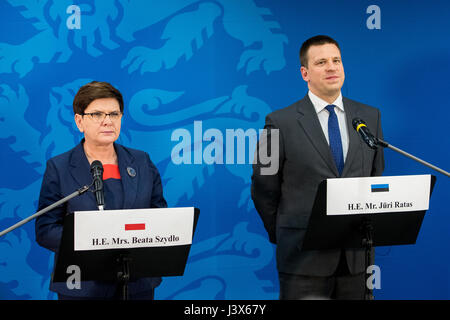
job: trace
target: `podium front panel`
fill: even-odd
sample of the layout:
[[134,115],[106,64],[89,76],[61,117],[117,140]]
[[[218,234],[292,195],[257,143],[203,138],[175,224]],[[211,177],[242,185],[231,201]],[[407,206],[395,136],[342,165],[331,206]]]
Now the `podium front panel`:
[[[53,282],[66,282],[69,275],[67,272],[69,266],[74,265],[79,267],[81,271],[81,281],[95,280],[113,282],[117,281],[117,273],[123,268],[119,258],[126,256],[130,261],[129,268],[131,277],[130,282],[145,277],[178,276],[183,276],[191,245],[163,246],[158,246],[138,248],[110,249],[79,251],[74,251],[74,214],[70,214],[65,217],[64,224],[63,234],[59,251],[56,257],[56,266],[53,278]],[[195,208],[194,213],[194,221],[192,234],[194,234],[199,214],[199,209]]]
[[[327,179],[319,185],[312,213],[309,219],[308,226],[301,246],[303,250],[318,250],[352,248],[364,248],[363,240],[367,236],[364,227],[369,225],[372,232],[372,246],[385,246],[415,244],[426,210],[394,212],[374,212],[374,210],[361,210],[359,213],[343,214],[327,214]],[[426,185],[429,189],[429,195],[431,195],[436,179],[434,176],[429,176],[430,183]],[[379,180],[378,177],[374,177],[372,184],[376,185]],[[367,214],[365,211],[372,212]]]

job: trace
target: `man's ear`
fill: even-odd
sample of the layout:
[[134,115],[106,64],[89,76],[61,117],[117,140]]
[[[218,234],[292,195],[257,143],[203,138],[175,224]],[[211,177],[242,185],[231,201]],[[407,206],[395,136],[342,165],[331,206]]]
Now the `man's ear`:
[[307,68],[303,66],[302,65],[300,69],[303,80],[307,82],[309,81],[309,77]]

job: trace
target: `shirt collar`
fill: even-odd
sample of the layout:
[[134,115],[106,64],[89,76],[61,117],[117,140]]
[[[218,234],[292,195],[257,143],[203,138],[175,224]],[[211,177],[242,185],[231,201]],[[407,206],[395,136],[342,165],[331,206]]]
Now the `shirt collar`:
[[[327,102],[317,96],[309,90],[308,95],[317,113],[321,112],[326,106],[331,105]],[[342,100],[342,96],[341,91],[338,97],[337,97],[335,101],[331,104],[337,106],[343,113],[344,111],[344,106]]]

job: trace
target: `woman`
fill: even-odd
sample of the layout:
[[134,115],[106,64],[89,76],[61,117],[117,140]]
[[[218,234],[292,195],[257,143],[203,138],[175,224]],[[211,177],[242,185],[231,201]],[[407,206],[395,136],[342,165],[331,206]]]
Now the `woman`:
[[[160,174],[146,152],[128,148],[115,143],[120,133],[123,110],[123,99],[121,93],[109,83],[93,81],[80,88],[74,99],[73,108],[77,127],[84,135],[84,139],[72,150],[48,160],[39,198],[39,211],[85,185],[90,185],[92,181],[90,166],[94,160],[99,160],[103,165],[105,209],[131,209],[168,207],[163,195]],[[65,204],[41,216],[36,219],[36,239],[39,245],[57,253],[62,234],[64,215],[76,211],[97,210],[97,203],[93,192],[87,192],[80,196],[73,198]],[[65,283],[54,283],[52,278],[50,290],[58,293],[58,299],[117,299],[121,297],[117,284],[92,281],[81,282],[81,289],[68,289]],[[162,278],[145,278],[128,284],[130,299],[153,299],[154,288],[160,284]]]

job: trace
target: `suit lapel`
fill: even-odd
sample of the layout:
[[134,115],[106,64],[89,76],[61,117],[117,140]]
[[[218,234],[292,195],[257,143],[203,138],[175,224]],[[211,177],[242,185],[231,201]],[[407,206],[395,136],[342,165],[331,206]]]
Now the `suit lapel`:
[[118,158],[119,170],[121,177],[123,189],[124,197],[123,209],[133,208],[134,202],[135,202],[138,190],[137,189],[139,178],[139,174],[138,169],[135,163],[134,158],[124,147],[118,144],[114,144],[116,152]]
[[[115,149],[117,154],[124,196],[123,208],[132,208],[137,195],[137,188],[139,176],[137,168],[134,162],[134,157],[120,145],[114,144]],[[81,187],[85,185],[91,185],[92,179],[89,162],[86,157],[83,148],[83,141],[73,149],[70,161],[70,167],[69,169],[72,176],[79,185]],[[96,200],[94,194],[91,192],[87,192],[86,195],[93,203],[94,208],[96,205]]]
[[[83,149],[83,141],[81,141],[72,151],[70,159],[70,168],[69,166],[70,173],[75,181],[78,183],[79,187],[86,186],[90,186],[92,183],[92,176],[90,172],[90,166],[86,156]],[[91,192],[87,192],[85,195],[89,201],[93,201],[93,207],[96,207],[96,200],[94,194]]]
[[349,146],[342,174],[342,177],[345,177],[351,166],[351,164],[355,157],[359,147],[359,138],[356,131],[353,129],[352,120],[358,116],[358,110],[347,98],[343,98],[344,109],[345,111],[347,128],[348,132]]
[[338,177],[339,175],[335,162],[332,156],[331,151],[324,134],[314,107],[311,101],[307,95],[306,95],[304,99],[300,100],[297,107],[298,115],[297,119],[300,125],[304,130],[306,134],[317,151],[323,159],[327,164],[332,172]]

